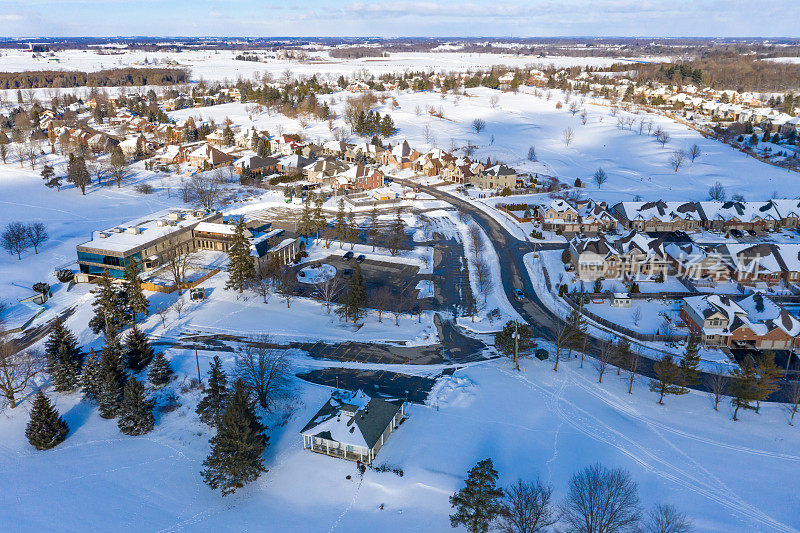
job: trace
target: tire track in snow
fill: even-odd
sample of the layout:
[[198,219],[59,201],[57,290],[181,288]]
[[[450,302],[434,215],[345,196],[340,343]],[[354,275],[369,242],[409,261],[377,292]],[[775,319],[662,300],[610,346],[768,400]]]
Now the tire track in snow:
[[[624,434],[616,430],[595,416],[571,402],[563,398],[555,403],[559,415],[566,422],[592,439],[615,448],[648,471],[702,496],[751,520],[770,527],[777,531],[789,533],[796,533],[798,530],[770,516],[739,498],[730,498],[720,490],[654,453]],[[523,376],[519,377],[527,387],[553,396],[557,394]],[[508,375],[510,371],[500,370]]]

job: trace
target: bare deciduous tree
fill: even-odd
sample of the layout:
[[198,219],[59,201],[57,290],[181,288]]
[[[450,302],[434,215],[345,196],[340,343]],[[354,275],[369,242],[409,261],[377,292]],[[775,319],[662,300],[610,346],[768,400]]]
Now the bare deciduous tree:
[[505,533],[536,533],[544,531],[557,522],[557,515],[552,506],[552,487],[542,484],[539,479],[532,483],[518,479],[513,485],[504,491],[505,493],[498,526],[499,530]]
[[555,335],[554,343],[556,355],[554,369],[554,371],[557,371],[560,360],[561,351],[571,344],[573,329],[568,322],[560,321],[556,324],[554,333]]
[[256,344],[247,344],[236,358],[236,373],[243,381],[254,398],[262,408],[272,412],[278,404],[288,398],[291,394],[290,388],[291,380],[291,365],[285,350],[268,348],[269,338],[262,336],[255,340]]
[[535,146],[531,145],[529,148],[527,157],[529,161],[534,162],[538,161],[536,150]]
[[479,118],[475,118],[472,122],[472,127],[475,131],[475,132],[479,134],[486,126],[486,122],[482,119]]
[[30,350],[18,350],[13,341],[7,338],[5,331],[0,330],[0,391],[6,398],[11,408],[16,408],[18,395],[24,392],[33,379],[44,367],[43,357],[38,352]]
[[663,149],[667,143],[671,140],[671,135],[667,132],[662,130],[656,137],[657,140],[661,145]]
[[705,377],[705,382],[712,395],[714,402],[714,411],[718,410],[718,406],[727,389],[727,378],[722,372],[717,371],[707,374]]
[[577,114],[580,109],[580,105],[578,101],[574,100],[569,104],[569,112],[574,116]]
[[570,531],[592,533],[608,533],[633,531],[641,518],[641,511],[636,483],[632,480],[628,472],[620,468],[609,469],[598,463],[590,466],[572,476],[567,496],[561,507],[561,518]]
[[711,200],[724,201],[727,196],[724,186],[718,180],[713,186],[709,188],[708,195]]
[[393,297],[391,290],[387,286],[382,286],[375,290],[371,300],[371,304],[378,312],[378,321],[382,323],[382,313],[388,310]]
[[43,243],[49,239],[49,236],[46,225],[41,221],[37,221],[26,225],[26,236],[30,245],[34,247],[36,255],[38,253],[38,247]]
[[156,307],[155,312],[159,317],[162,323],[162,327],[165,328],[166,326],[166,321],[172,309],[170,306],[166,305],[160,305],[162,306]]
[[481,259],[472,262],[473,271],[475,275],[477,287],[479,292],[483,297],[484,305],[488,302],[488,294],[492,289],[493,285],[493,281],[491,277],[491,270],[486,262]]
[[608,180],[608,176],[601,166],[593,175],[593,181],[597,184],[598,188],[601,188],[603,184]]
[[693,525],[686,515],[673,506],[669,505],[659,504],[648,512],[648,515],[640,531],[643,533],[691,533],[693,530]]
[[679,149],[673,151],[670,156],[670,164],[676,173],[684,162],[686,157],[686,153],[683,149]]
[[796,380],[792,381],[789,387],[789,402],[785,405],[790,414],[789,425],[793,425],[793,421],[794,417],[797,412],[800,405],[800,380]]
[[15,221],[8,224],[0,235],[0,245],[10,253],[18,255],[18,260],[21,259],[21,253],[29,247],[29,242],[27,232],[27,226],[21,222]]
[[179,296],[183,294],[182,293],[185,281],[185,275],[189,254],[188,250],[183,246],[179,246],[165,253],[165,259],[173,278],[174,283],[176,284]]
[[331,306],[336,297],[341,290],[341,280],[336,276],[334,276],[316,283],[315,286],[325,304],[327,313],[330,314]]
[[701,151],[700,147],[696,144],[693,144],[690,148],[688,152],[688,154],[692,162],[693,162],[701,155]]
[[478,262],[485,248],[485,243],[483,239],[483,231],[476,225],[470,225],[468,232],[469,238],[472,244],[473,260],[474,262]]
[[179,320],[183,312],[187,307],[188,303],[183,297],[179,297],[172,305],[172,309],[177,313]]
[[495,94],[489,98],[489,102],[490,106],[492,109],[496,108],[499,103],[499,96]]
[[186,190],[185,195],[190,202],[197,206],[208,209],[212,209],[219,201],[222,194],[222,190],[220,186],[220,181],[217,176],[211,176],[207,174],[198,174],[185,184]]
[[572,128],[570,127],[566,127],[562,132],[562,137],[564,141],[566,146],[569,146],[572,141],[574,138],[574,132]]
[[598,383],[602,383],[603,376],[612,360],[614,353],[614,344],[610,341],[601,341],[600,346],[599,356],[595,361],[595,366],[598,372]]

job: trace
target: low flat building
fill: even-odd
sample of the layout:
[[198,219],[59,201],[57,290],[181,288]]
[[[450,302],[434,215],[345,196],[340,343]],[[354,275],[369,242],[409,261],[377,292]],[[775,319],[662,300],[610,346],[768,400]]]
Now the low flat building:
[[193,229],[199,224],[205,222],[215,222],[222,219],[221,213],[202,210],[171,209],[154,213],[138,219],[105,230],[93,232],[91,240],[77,246],[78,262],[81,274],[100,275],[107,271],[113,277],[122,278],[125,267],[132,261],[139,263],[142,270],[149,270],[164,264],[169,256],[178,248],[189,252],[194,250]]

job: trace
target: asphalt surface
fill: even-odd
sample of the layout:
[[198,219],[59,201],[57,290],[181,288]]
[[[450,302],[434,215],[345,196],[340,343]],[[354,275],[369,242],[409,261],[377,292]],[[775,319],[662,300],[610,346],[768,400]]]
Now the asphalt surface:
[[[490,238],[498,255],[501,268],[502,285],[510,303],[531,328],[536,336],[553,342],[558,323],[563,321],[541,302],[534,290],[523,259],[526,254],[534,251],[532,244],[518,239],[509,233],[499,222],[476,206],[454,195],[429,186],[420,185],[406,180],[396,180],[407,186],[417,188],[439,200],[446,202],[469,213]],[[636,373],[647,378],[655,377],[653,366],[654,360],[641,356]],[[593,358],[599,358],[602,341],[590,336],[583,353]],[[770,396],[770,401],[787,401],[790,393],[788,381],[782,380],[780,389]],[[554,250],[566,248],[564,243],[537,243],[536,250]],[[700,383],[694,389],[702,391],[709,391],[706,381],[707,374],[702,371]],[[516,300],[514,289],[522,289],[526,296],[525,301]]]

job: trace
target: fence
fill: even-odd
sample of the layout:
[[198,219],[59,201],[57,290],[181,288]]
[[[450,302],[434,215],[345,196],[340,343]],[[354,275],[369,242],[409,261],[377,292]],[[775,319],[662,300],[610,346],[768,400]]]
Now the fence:
[[[579,306],[570,296],[563,298],[572,308],[580,310],[583,315],[592,320],[613,331],[640,341],[674,342],[684,340],[687,336],[678,334],[668,335],[644,334],[632,330],[603,318]],[[597,296],[607,297],[608,295],[601,294]]]
[[[141,283],[142,289],[155,292],[159,292],[169,294],[178,289],[178,284],[174,283],[170,285],[163,285],[147,281]],[[219,269],[215,269],[211,270],[202,276],[189,282],[181,283],[181,288],[185,290],[193,288],[213,276],[219,273]]]

